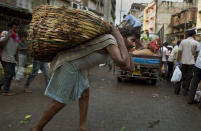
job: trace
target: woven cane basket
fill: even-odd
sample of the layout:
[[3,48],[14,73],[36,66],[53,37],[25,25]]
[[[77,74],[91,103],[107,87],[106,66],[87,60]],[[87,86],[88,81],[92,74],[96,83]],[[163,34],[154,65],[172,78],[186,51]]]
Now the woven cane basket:
[[59,52],[66,49],[72,48],[81,44],[89,40],[109,32],[109,25],[103,20],[99,17],[93,13],[88,11],[83,10],[79,10],[65,7],[43,6],[39,6],[33,10],[33,14],[32,19],[30,26],[28,38],[28,42],[29,52],[34,59],[48,62],[52,60],[55,55]]

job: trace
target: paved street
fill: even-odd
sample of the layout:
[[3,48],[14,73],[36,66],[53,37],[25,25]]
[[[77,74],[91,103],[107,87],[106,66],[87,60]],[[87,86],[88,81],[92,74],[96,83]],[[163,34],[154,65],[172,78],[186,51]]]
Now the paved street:
[[[188,105],[186,102],[186,98],[181,95],[177,96],[173,95],[173,88],[171,84],[164,81],[158,82],[156,86],[151,86],[142,81],[117,83],[116,79],[113,75],[103,68],[96,68],[91,71],[90,79],[91,83],[89,112],[88,117],[88,126],[91,131],[201,131],[201,110],[195,105]],[[30,87],[33,92],[34,93],[28,94],[23,93],[23,87],[24,81],[20,82],[12,82],[12,89],[17,92],[17,96],[0,96],[0,131],[29,131],[32,126],[36,123],[43,112],[46,106],[50,101],[50,99],[44,96],[43,93],[45,89],[44,79],[40,74],[33,82]],[[77,102],[72,102],[67,105],[47,126],[44,131],[76,131],[78,122],[78,106]],[[28,123],[22,124],[20,122],[26,114],[33,115]]]

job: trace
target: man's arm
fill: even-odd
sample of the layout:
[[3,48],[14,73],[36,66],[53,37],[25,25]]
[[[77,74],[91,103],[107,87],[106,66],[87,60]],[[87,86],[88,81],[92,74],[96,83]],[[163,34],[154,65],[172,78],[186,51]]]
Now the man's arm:
[[168,50],[166,50],[165,57],[166,55],[166,59],[167,61],[169,56],[168,55]]
[[129,15],[127,15],[120,24],[119,26],[123,25],[121,26],[124,27],[129,24],[128,23],[128,22],[130,18]]
[[178,48],[177,63],[178,61],[180,64],[182,55],[183,50],[182,52],[183,48],[183,42],[182,40]]
[[23,51],[28,50],[28,48],[21,48],[18,50]]
[[128,21],[124,21],[124,20],[120,23],[119,28],[120,26],[124,27],[129,24],[126,22]]
[[195,53],[195,57],[194,55],[196,61],[197,58],[201,47],[199,42],[197,42]]
[[[1,36],[1,39],[0,39],[0,46],[5,46],[6,43],[8,42],[9,38],[11,37],[11,30],[7,34],[6,36]],[[4,35],[2,34],[2,35]],[[3,32],[2,32],[3,33]]]
[[182,51],[180,50],[178,51],[177,62],[181,62]]

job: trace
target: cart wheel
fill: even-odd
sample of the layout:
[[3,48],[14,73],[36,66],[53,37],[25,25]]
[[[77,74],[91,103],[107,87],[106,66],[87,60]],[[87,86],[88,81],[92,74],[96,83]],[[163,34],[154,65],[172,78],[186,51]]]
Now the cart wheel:
[[120,82],[122,82],[122,78],[121,77],[117,77],[117,81]]
[[152,80],[151,79],[151,84],[154,85],[156,85],[157,81],[156,79]]

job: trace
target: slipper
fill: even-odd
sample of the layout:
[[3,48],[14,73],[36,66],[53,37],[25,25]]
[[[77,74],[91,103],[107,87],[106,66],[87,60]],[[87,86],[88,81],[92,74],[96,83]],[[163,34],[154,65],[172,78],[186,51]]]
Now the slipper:
[[17,95],[15,94],[17,93],[13,92],[4,93],[6,92],[2,93],[0,93],[4,96],[12,96]]
[[24,93],[32,93],[32,91],[28,89],[26,89],[25,88]]
[[30,91],[24,91],[24,93],[32,93],[32,91],[28,90]]

